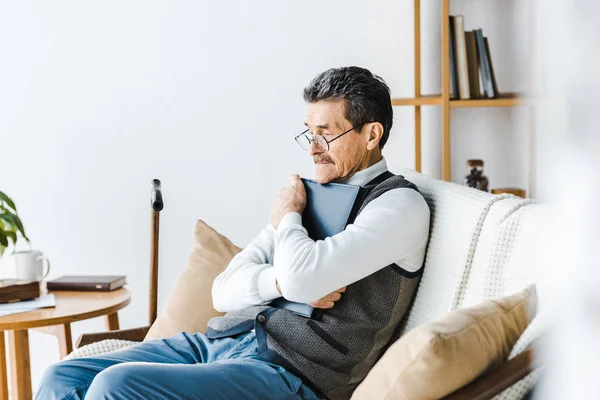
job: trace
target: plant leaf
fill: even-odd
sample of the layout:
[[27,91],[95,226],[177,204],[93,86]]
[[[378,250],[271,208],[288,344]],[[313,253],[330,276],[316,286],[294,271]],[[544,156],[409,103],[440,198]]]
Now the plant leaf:
[[25,233],[25,230],[23,225],[18,215],[15,215],[15,218],[17,223],[17,227],[21,233],[24,239],[28,242],[31,242]]
[[0,231],[0,235],[4,234],[6,236],[12,240],[14,246],[15,245],[16,245],[17,240],[17,236],[15,232],[11,231]]
[[7,195],[0,191],[0,202],[3,201],[11,208],[16,212],[17,212],[16,206],[15,204]]
[[2,256],[6,248],[6,247],[0,244],[0,257]]
[[17,229],[10,224],[2,219],[0,219],[0,231],[5,231],[9,230],[16,233]]
[[22,224],[18,216],[13,214],[9,212],[5,212],[1,214],[0,215],[0,219],[2,219],[14,226],[15,226],[24,238],[25,240],[30,241],[28,237],[26,235]]
[[[5,230],[5,226],[4,222],[0,219],[0,246],[4,246],[4,247],[8,246],[8,242],[7,238],[11,238],[13,241],[13,243],[15,243],[16,235],[16,233],[12,230]],[[13,228],[9,225],[8,224],[9,229]]]

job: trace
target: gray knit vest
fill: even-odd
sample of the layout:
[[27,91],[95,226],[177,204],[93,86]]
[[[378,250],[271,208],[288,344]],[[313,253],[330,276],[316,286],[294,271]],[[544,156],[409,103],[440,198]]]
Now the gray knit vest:
[[[258,342],[258,357],[282,366],[302,379],[317,395],[331,399],[347,399],[383,353],[411,303],[417,288],[423,268],[415,272],[407,272],[394,263],[348,286],[347,290],[333,308],[321,311],[318,319],[306,319],[287,310],[265,306],[254,306],[211,319],[208,323],[207,335],[210,339],[238,335],[254,328]],[[416,186],[402,177],[385,172],[364,186],[368,192],[359,210],[359,214],[367,204],[389,190],[399,188],[409,188],[418,191]]]

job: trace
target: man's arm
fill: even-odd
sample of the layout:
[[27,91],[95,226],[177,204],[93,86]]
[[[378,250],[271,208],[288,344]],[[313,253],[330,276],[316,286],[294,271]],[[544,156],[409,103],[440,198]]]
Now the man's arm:
[[[428,239],[430,211],[423,197],[417,192],[411,189],[402,188],[390,190],[368,204],[352,224],[339,234],[316,242],[309,238],[301,220],[300,214],[292,212],[286,214],[279,223],[275,242],[274,264],[278,283],[284,297],[289,300],[305,303],[310,303],[340,288],[355,282],[418,251],[424,251]],[[420,266],[413,265],[412,269],[416,271]],[[407,268],[411,267],[401,263],[400,267]]]
[[274,271],[272,263],[276,231],[270,223],[257,237],[232,259],[225,270],[217,276],[213,284],[212,291],[213,304],[216,310],[222,312],[227,312],[239,310],[249,306],[265,304],[282,295],[277,291]]

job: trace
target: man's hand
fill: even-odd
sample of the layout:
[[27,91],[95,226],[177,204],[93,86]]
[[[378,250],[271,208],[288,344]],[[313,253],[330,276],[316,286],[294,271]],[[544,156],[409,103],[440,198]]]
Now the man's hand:
[[[346,291],[346,287],[343,287],[316,301],[309,305],[315,308],[329,309],[333,307],[335,302],[341,299],[341,294]],[[276,279],[276,287],[280,294],[282,294],[279,284]]]
[[341,299],[342,293],[346,291],[346,287],[337,290],[309,305],[315,308],[328,309],[333,308],[335,302]]
[[295,212],[302,214],[306,205],[306,193],[303,182],[301,180],[299,175],[295,174],[290,177],[291,185],[280,190],[274,202],[271,212],[270,222],[276,230],[282,218],[289,212]]

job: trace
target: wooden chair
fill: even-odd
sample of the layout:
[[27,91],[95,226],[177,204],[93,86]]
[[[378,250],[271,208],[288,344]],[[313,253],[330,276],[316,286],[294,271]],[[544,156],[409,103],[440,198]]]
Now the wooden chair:
[[[149,282],[149,325],[138,328],[87,334],[83,334],[79,337],[75,345],[76,349],[86,345],[109,339],[125,340],[139,342],[143,340],[157,316],[158,274],[159,230],[159,214],[164,205],[162,196],[160,180],[154,179],[151,184],[151,205],[152,209],[151,242]],[[488,372],[443,399],[446,400],[460,400],[464,399],[477,400],[489,399],[500,393],[528,375],[537,367],[534,363],[533,350],[531,347],[494,370]]]
[[137,328],[104,332],[86,334],[82,334],[76,342],[75,347],[76,349],[86,345],[108,339],[128,340],[141,342],[144,338],[157,317],[158,276],[159,235],[160,213],[164,206],[161,188],[161,184],[158,179],[154,179],[151,183],[151,243],[150,260],[149,283],[149,322],[147,326]]

